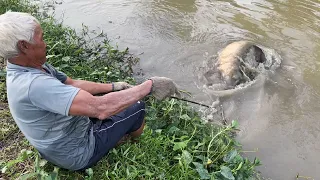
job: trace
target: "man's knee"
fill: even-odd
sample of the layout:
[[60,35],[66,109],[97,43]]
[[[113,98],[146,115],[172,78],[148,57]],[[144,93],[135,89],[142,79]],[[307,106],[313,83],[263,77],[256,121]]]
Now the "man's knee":
[[138,105],[140,109],[145,109],[145,103],[142,101],[138,101],[136,104]]
[[143,101],[139,101],[135,104],[139,107],[136,107],[137,112],[141,113],[140,114],[139,118],[140,120],[144,119],[145,113],[145,103]]

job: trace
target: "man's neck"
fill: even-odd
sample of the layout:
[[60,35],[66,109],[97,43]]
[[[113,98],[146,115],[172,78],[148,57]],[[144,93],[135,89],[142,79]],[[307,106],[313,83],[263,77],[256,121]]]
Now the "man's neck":
[[36,64],[37,63],[32,63],[28,58],[18,57],[14,57],[16,58],[12,58],[7,61],[10,63],[15,64],[20,66],[27,67],[35,68],[41,70],[43,70],[42,65]]

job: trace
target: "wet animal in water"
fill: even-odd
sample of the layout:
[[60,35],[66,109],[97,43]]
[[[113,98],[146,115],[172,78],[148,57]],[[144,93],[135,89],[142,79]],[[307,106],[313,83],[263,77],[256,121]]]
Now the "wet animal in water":
[[258,71],[257,73],[256,69],[260,63],[264,63],[266,60],[265,54],[263,53],[262,49],[253,43],[248,41],[238,41],[230,44],[225,47],[219,54],[215,67],[220,77],[224,82],[224,89],[229,89],[233,88],[238,85],[252,80],[257,76]]

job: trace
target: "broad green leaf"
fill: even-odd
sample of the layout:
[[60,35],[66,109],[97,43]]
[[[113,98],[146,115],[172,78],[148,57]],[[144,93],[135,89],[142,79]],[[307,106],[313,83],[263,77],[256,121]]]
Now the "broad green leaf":
[[43,159],[41,159],[39,163],[39,166],[42,167],[46,165],[47,164],[47,160]]
[[226,162],[232,162],[232,160],[236,157],[237,153],[237,150],[233,150],[231,151],[222,159]]
[[210,179],[210,176],[207,170],[207,169],[204,168],[204,165],[197,162],[193,162],[193,163],[196,167],[196,170],[199,174],[201,179]]
[[146,170],[145,174],[148,176],[153,176],[155,174],[153,173],[152,173],[148,170]]
[[243,157],[239,154],[237,154],[233,161],[234,163],[238,163],[243,162]]
[[180,142],[174,142],[174,145],[173,150],[175,151],[181,149],[183,149],[187,146],[188,142],[189,141],[184,141]]
[[168,130],[168,133],[171,133],[169,134],[174,133],[181,130],[175,126],[173,126],[169,128],[171,129]]
[[230,168],[225,166],[222,166],[221,169],[221,174],[226,178],[229,180],[235,180],[235,179]]
[[185,115],[180,116],[181,119],[186,120],[191,120],[191,119],[187,114],[183,114]]
[[204,162],[205,161],[205,157],[202,155],[198,155],[200,156],[194,156]]
[[182,152],[182,159],[186,165],[188,165],[192,162],[193,158],[192,156],[188,151],[184,150]]
[[163,129],[159,129],[155,130],[155,132],[161,134],[162,130]]

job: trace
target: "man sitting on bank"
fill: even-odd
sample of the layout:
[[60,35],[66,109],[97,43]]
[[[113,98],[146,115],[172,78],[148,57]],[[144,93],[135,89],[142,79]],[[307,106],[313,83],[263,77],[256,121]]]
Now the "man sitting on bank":
[[[60,167],[71,170],[83,170],[93,166],[114,147],[125,136],[137,137],[142,134],[144,126],[145,104],[140,100],[150,93],[160,100],[178,93],[176,85],[171,79],[163,77],[153,77],[139,85],[132,87],[124,82],[118,82],[107,84],[72,79],[46,62],[46,45],[43,39],[43,31],[37,19],[29,14],[16,12],[8,12],[0,16],[0,56],[7,61],[7,74],[6,78],[7,88],[7,94],[10,111],[14,120],[26,138],[39,152],[43,158]],[[108,93],[102,96],[93,96],[101,93]]]

